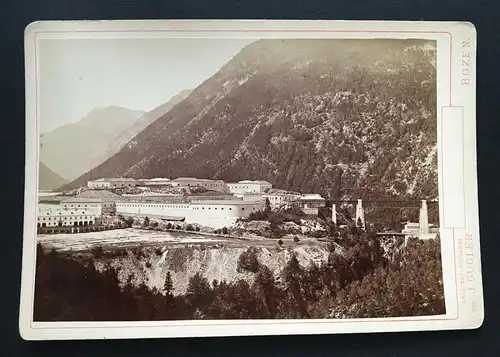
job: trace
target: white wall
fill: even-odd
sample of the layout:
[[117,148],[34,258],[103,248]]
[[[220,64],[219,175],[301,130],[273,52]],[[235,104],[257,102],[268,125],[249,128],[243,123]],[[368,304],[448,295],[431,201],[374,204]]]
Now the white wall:
[[88,187],[91,188],[107,188],[111,187],[110,182],[106,181],[89,181],[87,184]]
[[102,214],[102,203],[100,202],[86,202],[82,201],[84,202],[61,202],[60,207],[65,210],[69,211],[74,210],[82,210],[91,211],[97,216],[103,215]]
[[215,181],[210,180],[208,181],[192,179],[187,179],[185,180],[178,180],[173,182],[177,183],[179,186],[184,187],[200,187],[205,188],[209,190],[213,190],[218,191],[225,192],[227,188],[225,182],[221,181]]
[[266,189],[272,188],[272,184],[266,184],[255,182],[253,183],[230,183],[226,184],[227,187],[230,193],[261,193],[265,192]]
[[257,183],[229,183],[227,185],[229,192],[234,193],[260,193],[261,191],[261,185]]
[[191,206],[191,209],[186,217],[186,223],[194,223],[215,228],[229,227],[235,223],[238,218],[247,217],[253,212],[258,211],[261,205],[259,203],[242,205],[240,204],[215,204],[211,203],[209,204],[195,204]]
[[41,228],[45,222],[46,227],[55,227],[59,226],[59,221],[61,221],[63,226],[74,226],[75,221],[77,224],[87,222],[87,225],[95,225],[95,215],[90,214],[86,213],[85,214],[67,215],[53,215],[55,214],[47,215],[38,215],[37,222]]
[[262,207],[260,203],[240,205],[242,204],[219,204],[215,203],[205,204],[196,204],[184,203],[180,204],[174,203],[164,203],[124,202],[116,202],[116,209],[117,213],[125,215],[143,215],[184,218],[186,223],[195,223],[215,228],[227,227],[235,223],[239,217],[248,217],[249,214],[258,210]]
[[139,202],[116,202],[116,212],[120,214],[129,215],[139,214],[142,215],[161,216],[174,217],[186,217],[187,213],[190,208],[190,204],[186,203],[179,204],[175,203]]

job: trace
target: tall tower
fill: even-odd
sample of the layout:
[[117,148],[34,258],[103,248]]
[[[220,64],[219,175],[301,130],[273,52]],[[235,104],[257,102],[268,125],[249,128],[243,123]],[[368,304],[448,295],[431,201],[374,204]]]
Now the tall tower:
[[361,225],[362,229],[365,229],[365,220],[364,209],[362,205],[362,200],[360,199],[358,199],[356,209],[356,215],[355,222],[357,226],[359,220],[361,221]]
[[421,200],[422,204],[420,209],[419,220],[419,232],[422,234],[428,234],[429,232],[428,211],[426,200]]
[[334,224],[336,225],[337,223],[336,208],[336,204],[334,204],[336,203],[332,204],[332,216],[331,218]]

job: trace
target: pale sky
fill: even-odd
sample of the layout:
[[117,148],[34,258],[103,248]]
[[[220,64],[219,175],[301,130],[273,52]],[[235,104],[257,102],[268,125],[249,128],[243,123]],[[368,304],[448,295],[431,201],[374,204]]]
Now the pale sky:
[[173,96],[185,89],[193,89],[214,74],[246,45],[253,41],[245,39],[143,39],[48,39],[40,41],[39,48],[40,122],[40,132],[47,132],[65,124],[75,122],[94,109],[111,105],[137,110],[149,111],[166,102]]

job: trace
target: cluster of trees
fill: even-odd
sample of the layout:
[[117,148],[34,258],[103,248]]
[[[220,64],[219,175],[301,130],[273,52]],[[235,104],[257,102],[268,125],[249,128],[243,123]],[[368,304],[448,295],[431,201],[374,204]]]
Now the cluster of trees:
[[293,254],[280,275],[276,277],[268,267],[258,261],[258,249],[252,247],[242,254],[238,261],[238,271],[253,273],[254,281],[238,280],[233,282],[209,281],[199,273],[191,277],[185,294],[175,295],[171,274],[166,275],[163,291],[151,290],[145,285],[134,286],[130,281],[124,286],[120,285],[117,271],[109,266],[101,272],[97,271],[91,261],[78,261],[55,251],[46,252],[38,245],[37,258],[34,317],[36,321],[78,321],[204,319],[225,319],[343,318],[404,316],[444,314],[445,310],[440,248],[439,240],[421,241],[409,241],[406,245],[398,244],[390,258],[372,233],[358,232],[354,234],[347,233],[347,239],[332,239],[329,245],[329,258],[325,264],[311,264],[306,267],[300,264],[297,256]]

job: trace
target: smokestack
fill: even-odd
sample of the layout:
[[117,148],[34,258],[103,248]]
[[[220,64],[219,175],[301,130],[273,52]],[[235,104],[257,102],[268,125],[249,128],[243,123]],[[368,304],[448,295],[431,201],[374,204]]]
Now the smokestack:
[[421,200],[422,204],[420,209],[419,222],[419,230],[421,234],[428,234],[429,232],[428,212],[426,200]]
[[336,204],[332,204],[332,218],[331,216],[333,223],[337,224],[336,208]]
[[361,222],[362,228],[365,229],[365,224],[364,209],[362,205],[362,200],[360,199],[359,198],[357,202],[355,224],[357,225],[359,219]]

